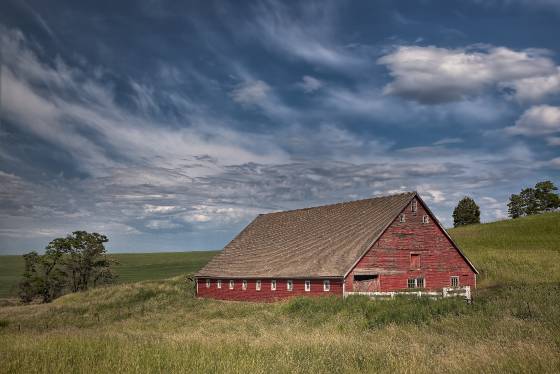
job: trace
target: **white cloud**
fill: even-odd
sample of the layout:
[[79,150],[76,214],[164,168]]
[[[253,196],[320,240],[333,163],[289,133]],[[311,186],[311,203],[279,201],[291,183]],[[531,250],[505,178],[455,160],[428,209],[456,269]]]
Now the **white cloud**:
[[151,220],[147,222],[145,226],[150,229],[155,230],[165,230],[176,229],[181,227],[182,226],[178,224],[167,220]]
[[486,196],[481,198],[480,205],[482,215],[491,219],[489,220],[503,219],[507,218],[506,207],[507,207],[506,202],[500,201],[492,197]]
[[514,95],[519,101],[526,102],[533,102],[541,100],[548,96],[560,93],[560,68],[557,68],[556,73],[548,75],[526,78],[504,83],[501,86],[512,89],[516,91]]
[[425,47],[415,46],[404,46],[378,59],[378,63],[387,66],[393,79],[384,89],[385,94],[396,95],[425,104],[434,104],[462,100],[480,94],[486,89],[502,84],[528,78],[548,76],[556,72],[556,68],[552,60],[542,50],[528,50],[516,51],[502,47],[487,47],[453,49],[439,48],[432,46]]
[[239,85],[231,92],[231,96],[234,101],[244,105],[258,104],[259,103],[266,99],[268,93],[271,89],[268,84],[260,80],[251,81],[245,82]]
[[515,126],[507,128],[506,131],[511,134],[515,134],[531,136],[545,135],[560,132],[560,107],[545,105],[537,105],[539,106],[534,106],[525,111],[522,115],[516,122]]
[[303,76],[302,80],[303,81],[299,83],[299,85],[303,90],[304,92],[309,93],[313,92],[317,90],[323,86],[323,83],[319,80],[313,77],[309,76],[305,75],[307,76]]
[[144,206],[144,211],[149,214],[167,214],[175,212],[181,208],[177,206],[163,206],[157,205],[147,204],[145,205]]
[[560,169],[560,156],[549,161],[549,164],[553,167],[559,169]]
[[424,184],[425,185],[419,185],[416,189],[427,201],[436,203],[437,204],[442,203],[446,201],[446,197],[443,191],[434,188],[433,186]]
[[547,144],[553,146],[560,146],[560,137],[548,137],[547,140]]
[[259,209],[228,206],[221,206],[221,207],[209,205],[194,205],[192,208],[193,210],[187,214],[182,215],[181,217],[185,222],[194,223],[212,223],[215,227],[230,224],[242,222],[250,219],[263,211]]

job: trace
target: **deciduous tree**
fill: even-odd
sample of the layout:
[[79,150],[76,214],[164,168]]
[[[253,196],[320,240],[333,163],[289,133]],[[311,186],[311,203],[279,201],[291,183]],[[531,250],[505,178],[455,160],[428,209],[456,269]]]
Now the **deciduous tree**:
[[49,302],[60,295],[66,290],[73,292],[82,291],[103,284],[112,282],[116,278],[111,266],[115,262],[106,253],[104,245],[108,240],[106,236],[96,233],[88,233],[84,231],[75,231],[70,235],[52,240],[47,246],[44,254],[40,255],[33,251],[24,255],[25,267],[22,279],[20,283],[20,298],[24,303],[40,297],[43,302]]
[[510,195],[510,200],[508,204],[508,212],[510,217],[517,218],[521,216],[537,214],[558,209],[560,206],[560,197],[554,192],[559,189],[550,181],[544,181],[536,184],[534,188],[525,188],[518,195],[514,194]]
[[465,197],[461,200],[460,200],[457,206],[453,212],[454,226],[456,227],[462,225],[480,223],[480,209],[473,199],[469,197]]

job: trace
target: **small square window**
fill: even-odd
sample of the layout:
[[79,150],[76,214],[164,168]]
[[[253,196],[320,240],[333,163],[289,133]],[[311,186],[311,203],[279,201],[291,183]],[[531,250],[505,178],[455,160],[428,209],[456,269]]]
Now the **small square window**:
[[234,289],[234,280],[230,280],[229,283],[229,289],[232,290]]
[[424,288],[424,278],[420,277],[416,279],[416,287],[419,288]]
[[210,288],[211,284],[211,280],[209,279],[207,279],[206,282],[206,288]]
[[418,212],[417,211],[417,201],[415,200],[413,200],[411,206],[411,211],[414,213]]
[[276,280],[271,280],[271,290],[274,291],[276,290],[276,285],[277,287]]
[[255,287],[256,290],[259,291],[261,290],[261,280],[256,280]]
[[328,280],[324,280],[323,283],[323,288],[325,292],[331,291],[330,290],[330,281]]
[[305,291],[308,292],[311,290],[311,284],[310,280],[306,280],[305,283]]
[[424,215],[422,218],[422,221],[424,224],[429,223],[429,217],[428,215]]
[[220,289],[222,288],[222,282],[221,280],[217,280],[217,288]]
[[405,214],[401,214],[400,217],[400,222],[402,223],[406,222],[406,218]]
[[247,284],[248,284],[247,280],[243,280],[242,283],[242,290],[246,290],[247,288]]
[[410,288],[416,288],[416,279],[408,279],[407,287]]
[[288,280],[286,284],[286,287],[288,291],[292,291],[293,289],[293,282],[292,280]]
[[451,287],[459,287],[459,276],[451,276]]

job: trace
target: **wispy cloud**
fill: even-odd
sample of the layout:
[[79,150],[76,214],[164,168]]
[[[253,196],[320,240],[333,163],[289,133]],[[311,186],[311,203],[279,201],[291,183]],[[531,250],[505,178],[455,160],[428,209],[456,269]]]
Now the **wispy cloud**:
[[306,75],[302,77],[302,81],[298,84],[305,93],[310,93],[316,91],[322,87],[323,86],[323,82],[311,76]]
[[345,48],[345,44],[337,40],[334,25],[335,4],[331,2],[311,3],[299,6],[297,14],[281,3],[275,2],[265,2],[255,9],[256,17],[256,29],[254,33],[262,42],[265,46],[282,54],[287,54],[286,58],[296,58],[315,65],[352,71],[355,67],[362,65],[366,62],[352,50]]
[[231,96],[233,100],[243,105],[251,105],[260,103],[265,100],[267,95],[270,90],[270,86],[264,82],[260,80],[245,82],[239,85],[231,92]]
[[457,144],[465,142],[460,138],[443,138],[433,143],[433,145],[440,145]]

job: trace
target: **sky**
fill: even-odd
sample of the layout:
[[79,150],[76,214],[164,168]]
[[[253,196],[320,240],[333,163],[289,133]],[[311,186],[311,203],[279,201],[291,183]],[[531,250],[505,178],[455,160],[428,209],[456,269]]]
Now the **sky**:
[[111,252],[140,252],[220,249],[258,214],[416,190],[446,227],[452,226],[452,210],[463,196],[472,196],[480,206],[483,222],[507,218],[508,196],[543,179],[560,182],[560,0],[372,1],[124,1],[56,1],[4,0],[0,17],[1,65],[0,128],[0,254],[14,254],[43,249],[50,240],[79,229],[107,234]]

